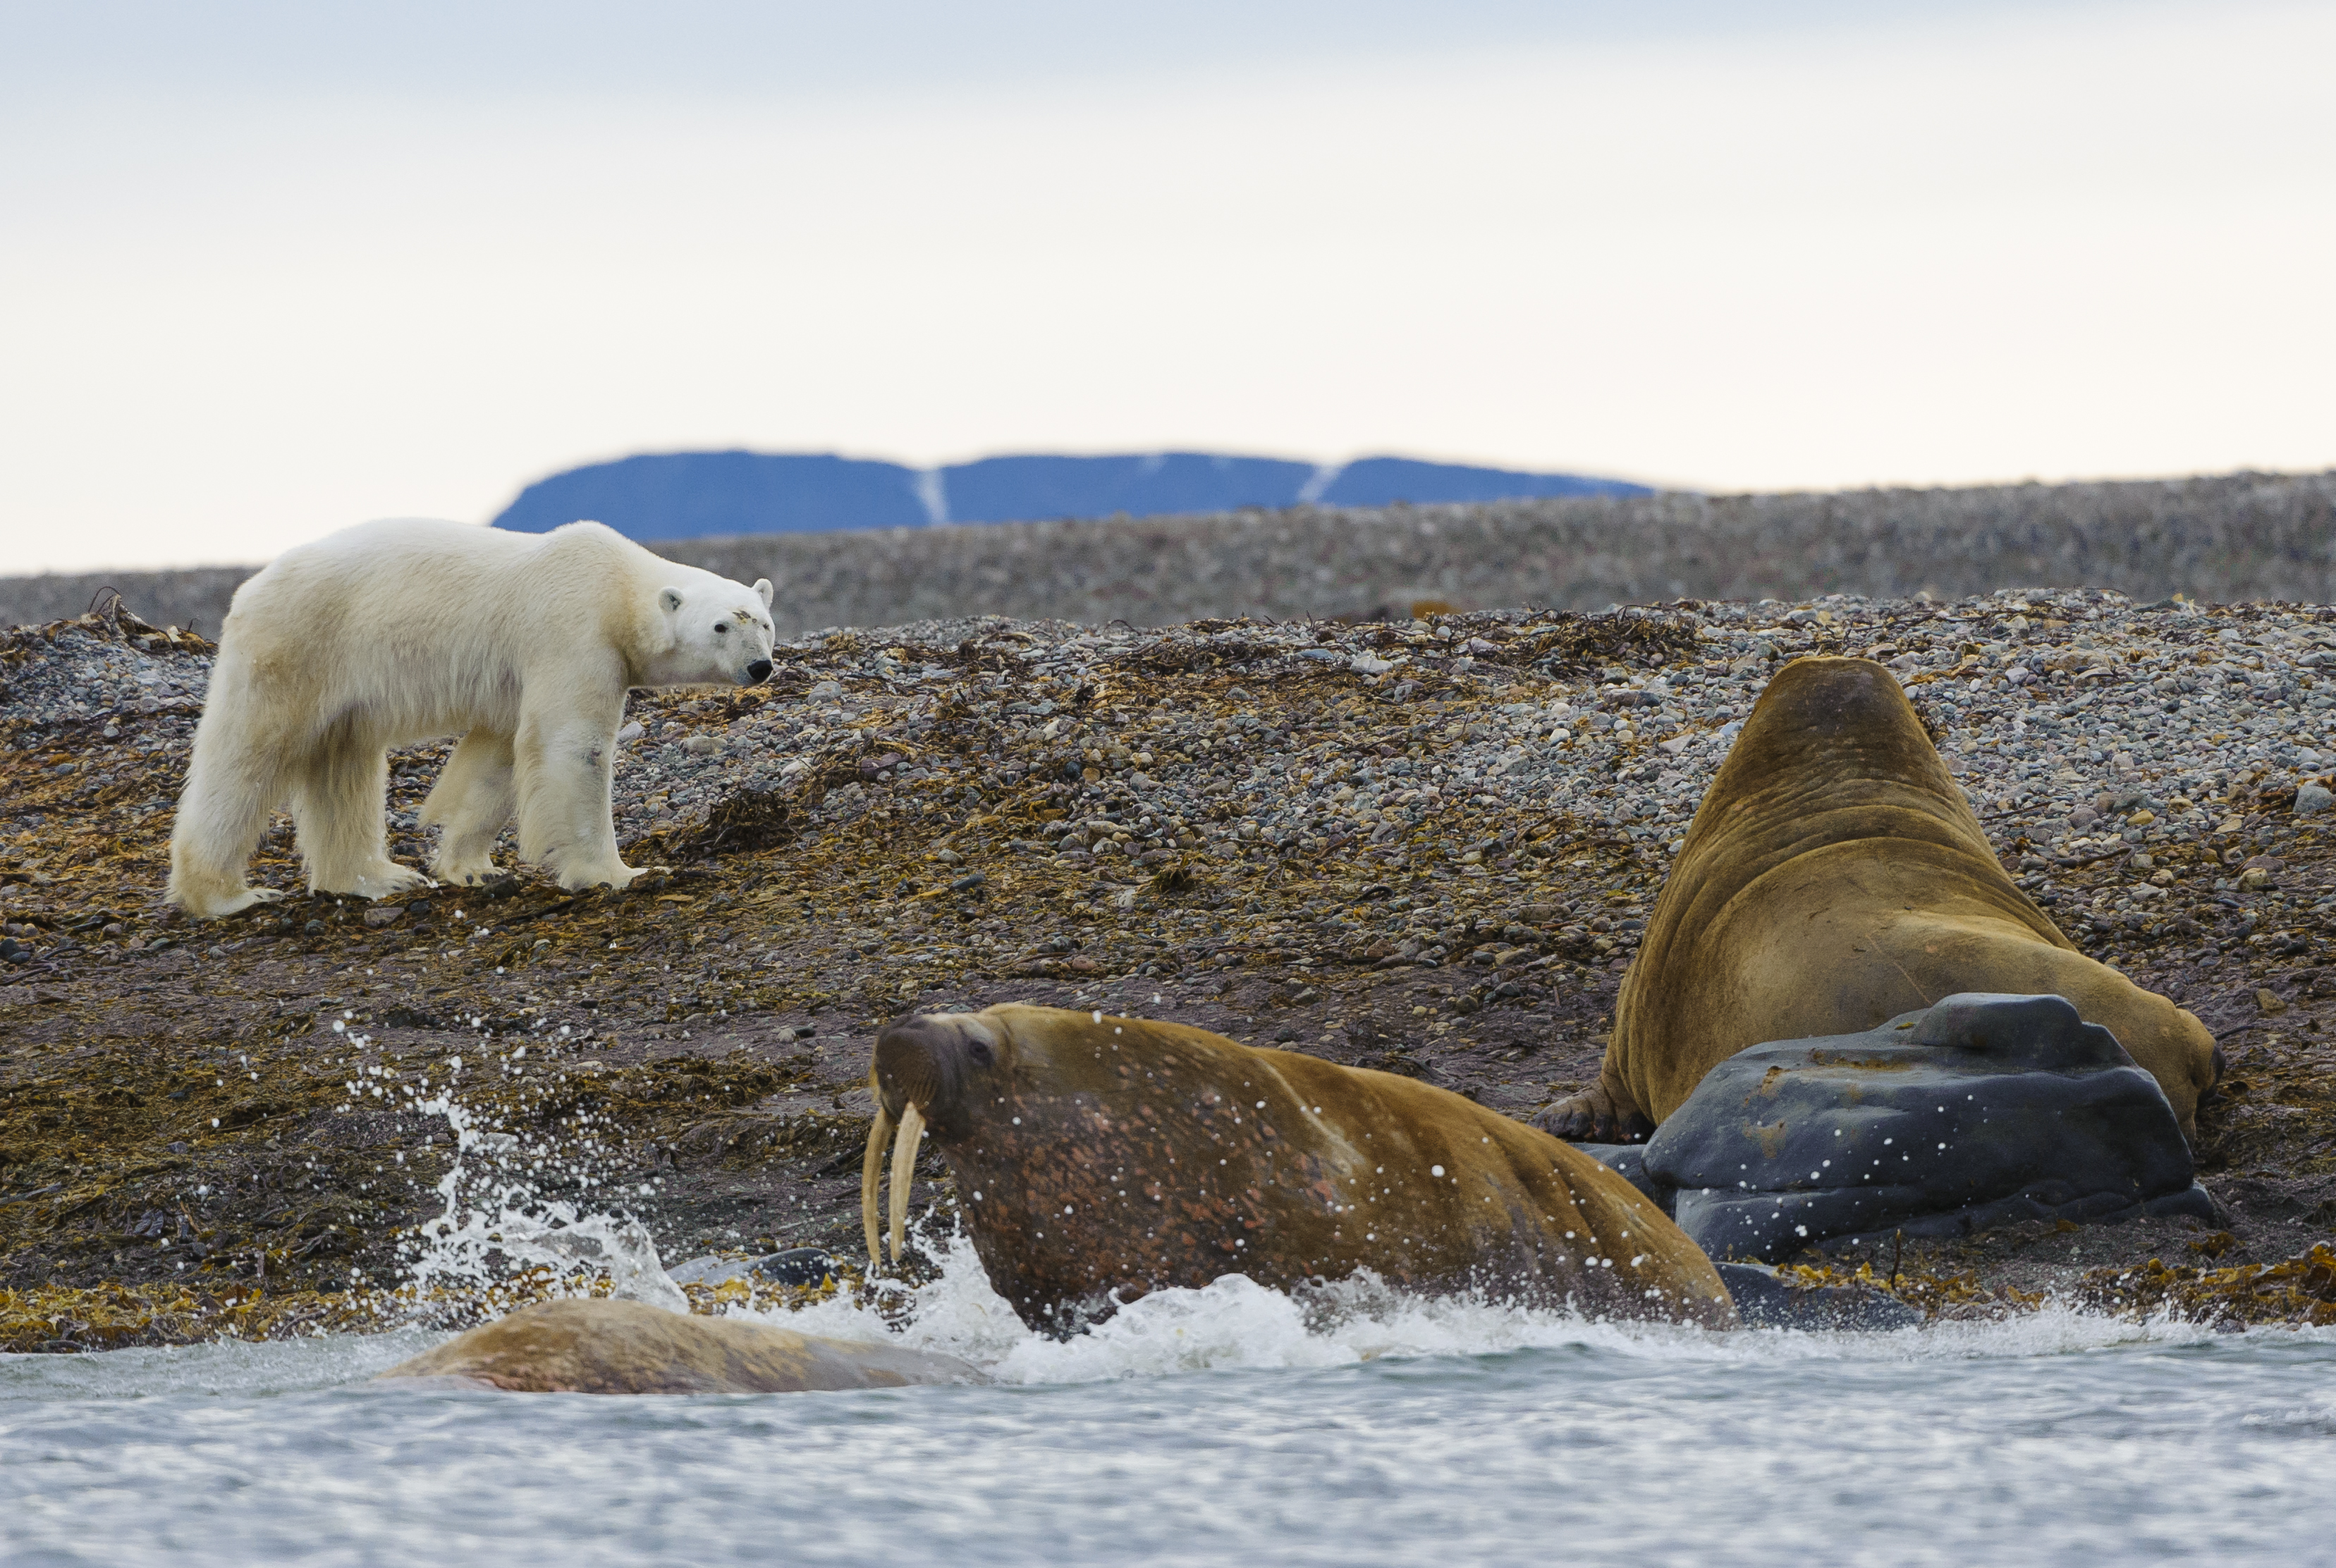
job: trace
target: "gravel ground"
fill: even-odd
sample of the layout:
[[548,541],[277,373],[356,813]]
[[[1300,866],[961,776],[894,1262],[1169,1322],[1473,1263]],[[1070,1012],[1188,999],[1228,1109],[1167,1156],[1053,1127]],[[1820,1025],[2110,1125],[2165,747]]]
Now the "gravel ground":
[[[2202,1173],[2233,1217],[2227,1236],[2155,1223],[1907,1249],[1906,1270],[1967,1274],[1966,1305],[2166,1257],[2224,1265],[2288,1259],[2336,1229],[2336,988],[2322,918],[2336,902],[2324,768],[2336,755],[2336,611],[2291,607],[2136,606],[2115,593],[2017,591],[1966,599],[1672,604],[1601,617],[1514,610],[1358,625],[1201,621],[1160,631],[980,618],[812,635],[782,649],[773,683],[751,691],[635,696],[618,776],[619,833],[634,862],[671,866],[621,895],[566,896],[532,877],[369,908],[307,897],[200,928],[157,907],[169,823],[209,660],[200,640],[91,618],[0,640],[0,1286],[86,1289],[178,1279],[305,1290],[388,1278],[445,1164],[445,1121],[396,1108],[425,1081],[501,1119],[539,1190],[638,1213],[668,1256],[809,1242],[852,1251],[871,1031],[905,1008],[1027,999],[1160,1016],[1431,1080],[1522,1116],[1593,1076],[1616,989],[1674,848],[1750,704],[1779,660],[1815,650],[1879,657],[1904,680],[2013,872],[2083,948],[2198,1011],[2231,1054],[2224,1097],[2203,1113]],[[419,861],[414,815],[444,746],[394,758],[392,852]],[[278,821],[254,874],[297,894],[287,829]]]
[[[659,541],[657,552],[746,582],[769,576],[781,589],[774,609],[783,635],[797,636],[828,621],[868,627],[977,613],[1164,627],[1204,617],[1334,618],[1400,611],[1428,601],[1465,609],[1530,603],[1583,611],[1685,595],[1740,600],[1841,592],[1951,598],[2017,583],[2103,586],[2148,601],[2179,592],[2211,600],[2336,599],[2336,475],[2239,474],[2179,480],[1725,496],[1678,493],[1375,509],[1323,509]],[[156,621],[217,632],[234,588],[253,568],[0,579],[0,626],[79,615],[109,585]]]

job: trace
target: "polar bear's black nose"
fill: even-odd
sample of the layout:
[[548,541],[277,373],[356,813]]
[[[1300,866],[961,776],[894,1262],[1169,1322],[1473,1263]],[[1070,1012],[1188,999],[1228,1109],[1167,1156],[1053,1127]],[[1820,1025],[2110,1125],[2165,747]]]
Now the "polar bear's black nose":
[[754,660],[746,667],[746,672],[753,683],[760,683],[767,679],[774,667],[770,660]]

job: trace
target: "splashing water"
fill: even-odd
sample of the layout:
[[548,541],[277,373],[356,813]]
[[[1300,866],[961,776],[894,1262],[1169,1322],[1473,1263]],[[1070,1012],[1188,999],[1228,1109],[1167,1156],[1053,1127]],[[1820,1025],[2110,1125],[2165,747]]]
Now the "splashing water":
[[1719,1333],[1679,1325],[1598,1320],[1562,1309],[1529,1308],[1469,1297],[1426,1298],[1398,1290],[1368,1272],[1287,1296],[1234,1274],[1201,1288],[1160,1290],[1127,1303],[1085,1331],[1063,1340],[1027,1329],[990,1283],[968,1237],[926,1226],[918,1245],[940,1264],[937,1277],[913,1287],[885,1281],[873,1302],[841,1295],[793,1310],[730,1307],[727,1311],[835,1339],[895,1342],[963,1358],[1006,1384],[1056,1384],[1210,1371],[1330,1368],[1384,1359],[1470,1357],[1572,1348],[1649,1361],[1744,1365],[1777,1362],[1930,1360],[2053,1355],[2133,1346],[2178,1347],[2214,1343],[2219,1337],[2210,1328],[2172,1318],[2136,1321],[2058,1305],[2003,1320],[1939,1323],[1890,1331],[1746,1329]]
[[[2213,1330],[2174,1318],[2139,1321],[2057,1306],[2001,1321],[1941,1323],[1891,1332],[1757,1330],[1717,1334],[1684,1326],[1592,1320],[1563,1309],[1527,1308],[1475,1298],[1424,1298],[1399,1291],[1368,1272],[1287,1296],[1231,1274],[1202,1288],[1161,1290],[1127,1302],[1085,1332],[1061,1339],[1027,1329],[990,1283],[970,1241],[953,1222],[927,1217],[913,1225],[919,1249],[939,1264],[935,1276],[919,1285],[879,1278],[861,1297],[844,1292],[793,1310],[731,1303],[725,1313],[841,1339],[900,1345],[960,1357],[1005,1384],[1066,1384],[1198,1372],[1332,1368],[1371,1361],[1583,1348],[1632,1359],[1721,1363],[2049,1355],[2134,1345],[2184,1346],[2213,1341]],[[447,1093],[413,1107],[444,1118],[455,1137],[455,1159],[437,1186],[443,1211],[410,1246],[406,1283],[419,1302],[441,1293],[494,1302],[497,1289],[530,1270],[549,1271],[554,1291],[588,1294],[602,1280],[608,1294],[676,1311],[690,1310],[687,1298],[665,1272],[655,1243],[640,1221],[545,1196],[528,1173],[573,1163],[482,1125]]]
[[[1348,1567],[1572,1561],[1769,1564],[2317,1561],[2336,1524],[2325,1459],[2335,1427],[2336,1329],[2214,1332],[2052,1309],[2010,1320],[1874,1333],[1735,1332],[1590,1322],[1567,1313],[1406,1296],[1367,1277],[1285,1296],[1238,1276],[1138,1298],[1089,1331],[1061,1341],[1028,1331],[990,1285],[968,1239],[928,1223],[920,1241],[938,1274],[764,1317],[809,1332],[950,1351],[988,1368],[1001,1385],[628,1400],[367,1385],[363,1379],[436,1339],[417,1328],[363,1338],[0,1359],[0,1537],[11,1560],[239,1565],[267,1560],[573,1564],[656,1561],[933,1563],[1319,1562]],[[419,1288],[472,1292],[532,1270],[600,1274],[634,1299],[680,1304],[638,1221],[540,1195],[553,1152],[488,1131],[446,1100],[426,1103],[456,1132],[457,1161],[412,1269]]]
[[512,1135],[487,1131],[448,1092],[413,1103],[414,1112],[443,1117],[454,1137],[454,1153],[447,1173],[436,1185],[443,1211],[407,1242],[406,1283],[418,1301],[443,1293],[463,1296],[488,1295],[532,1266],[550,1270],[556,1289],[586,1274],[605,1278],[614,1296],[678,1312],[688,1311],[688,1299],[666,1273],[647,1227],[633,1218],[581,1211],[572,1202],[545,1197],[530,1179],[506,1167],[503,1155],[531,1154],[539,1168],[548,1155],[542,1148],[529,1150]]

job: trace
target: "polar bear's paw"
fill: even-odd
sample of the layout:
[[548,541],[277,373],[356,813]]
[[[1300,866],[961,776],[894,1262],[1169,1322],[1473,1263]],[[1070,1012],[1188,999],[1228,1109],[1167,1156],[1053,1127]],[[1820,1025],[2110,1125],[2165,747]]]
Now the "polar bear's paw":
[[393,897],[424,884],[427,880],[421,872],[385,860],[361,872],[348,887],[319,890],[375,900]]
[[257,906],[283,901],[285,894],[272,888],[246,885],[225,897],[206,901],[202,907],[190,909],[190,912],[202,919],[221,919]]
[[663,866],[630,867],[618,861],[602,865],[562,866],[559,884],[565,890],[572,891],[602,887],[621,891],[641,876],[669,874],[671,868]]
[[481,885],[501,880],[504,874],[490,859],[482,858],[475,861],[462,862],[441,860],[433,863],[432,871],[438,882],[453,885]]

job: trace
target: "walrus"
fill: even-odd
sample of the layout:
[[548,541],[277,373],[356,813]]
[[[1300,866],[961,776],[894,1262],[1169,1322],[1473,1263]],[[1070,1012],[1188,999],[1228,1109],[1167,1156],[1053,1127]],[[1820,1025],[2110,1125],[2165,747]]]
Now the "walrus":
[[1702,802],[1620,990],[1612,1032],[1596,1086],[1544,1109],[1534,1124],[1565,1139],[1638,1143],[1685,1100],[1714,1066],[1752,1045],[1858,1033],[1957,993],[2059,994],[2088,1022],[2105,1027],[2163,1089],[2186,1137],[2195,1145],[2195,1106],[2220,1073],[2214,1037],[2194,1015],[2080,952],[2001,869],[1981,827],[1890,671],[1864,658],[1812,656],[1784,665],[1762,694]]
[[632,1300],[571,1299],[539,1303],[473,1329],[379,1374],[382,1379],[420,1379],[519,1392],[576,1392],[603,1394],[681,1394],[809,1391],[988,1380],[975,1367],[954,1358],[905,1348],[805,1335],[765,1323],[680,1314]]
[[885,1139],[897,1129],[890,1218],[897,1258],[912,1165],[926,1129],[954,1176],[962,1220],[992,1284],[1032,1329],[1066,1334],[1153,1290],[1201,1286],[1234,1272],[1277,1290],[1371,1271],[1393,1286],[1426,1294],[1477,1293],[1525,1305],[1568,1305],[1594,1316],[1734,1327],[1730,1295],[1705,1255],[1623,1177],[1564,1144],[1451,1093],[1407,1078],[1234,1042],[1194,1027],[1023,1005],[999,1005],[980,1012],[909,1017],[879,1033],[871,1076],[879,1107],[863,1164],[863,1216],[871,1258],[878,1247],[877,1191]]

